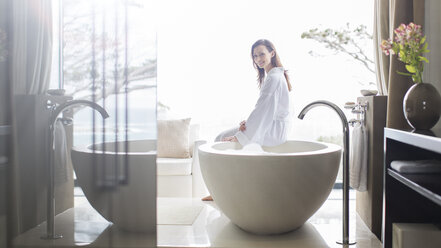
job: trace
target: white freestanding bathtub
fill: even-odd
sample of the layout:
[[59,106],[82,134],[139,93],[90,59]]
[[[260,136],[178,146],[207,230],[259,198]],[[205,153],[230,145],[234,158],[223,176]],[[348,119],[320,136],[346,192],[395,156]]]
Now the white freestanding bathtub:
[[[156,140],[139,140],[137,141],[128,141],[127,158],[124,152],[125,148],[125,142],[118,142],[118,152],[116,152],[116,143],[112,142],[108,143],[72,148],[71,155],[75,172],[80,185],[87,199],[94,209],[98,212],[106,219],[111,222],[117,227],[129,231],[149,233],[156,233]],[[109,186],[105,180],[110,180],[114,182],[119,180],[116,187]],[[113,168],[117,168],[118,174],[118,180],[115,176]],[[96,149],[94,155],[92,150],[93,146]],[[104,167],[108,171],[102,171]],[[127,176],[125,165],[127,165]],[[123,179],[127,179],[126,183]]]
[[281,145],[273,147],[263,147],[263,152],[241,150],[241,144],[234,142],[221,142],[205,144],[199,147],[199,155],[201,171],[207,187],[215,202],[224,214],[235,224],[246,231],[258,234],[278,234],[288,232],[296,229],[305,223],[321,206],[330,194],[336,179],[341,157],[341,147],[329,143],[301,141],[288,141]]

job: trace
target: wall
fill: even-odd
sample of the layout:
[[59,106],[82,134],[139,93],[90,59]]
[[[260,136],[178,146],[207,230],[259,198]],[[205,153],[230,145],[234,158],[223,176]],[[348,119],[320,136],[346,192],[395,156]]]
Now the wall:
[[[6,207],[6,190],[7,170],[6,170],[8,162],[7,162],[6,158],[8,154],[8,132],[4,126],[5,125],[9,124],[8,116],[9,106],[9,98],[8,94],[9,92],[7,72],[7,64],[5,61],[1,62],[0,60],[0,248],[7,247],[7,236]],[[6,32],[8,12],[7,11],[7,0],[0,0],[0,29]]]
[[[8,69],[7,65],[8,65],[6,61],[0,61],[0,125],[3,125],[8,124],[8,115],[7,111],[9,106],[8,101],[9,103],[9,96],[8,98],[9,88],[7,83],[8,79],[7,70]],[[7,5],[6,0],[0,0],[0,29],[4,30],[5,32],[8,24],[7,21],[7,17],[8,17],[6,9],[7,9]]]
[[[427,55],[428,60],[429,58],[430,63],[425,65],[425,69],[423,77],[425,82],[429,82],[433,84],[441,95],[441,14],[441,1],[437,0],[425,0],[425,20],[424,31],[427,37],[428,47],[430,51]],[[434,128],[441,128],[441,121],[440,120]]]

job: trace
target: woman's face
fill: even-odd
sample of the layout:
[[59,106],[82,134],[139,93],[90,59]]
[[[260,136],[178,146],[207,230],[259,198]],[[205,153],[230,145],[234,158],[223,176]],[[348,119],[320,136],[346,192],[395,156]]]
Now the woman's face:
[[269,52],[265,45],[260,45],[256,47],[255,47],[253,51],[253,59],[259,68],[263,68],[267,72],[273,67],[271,63],[271,59],[275,54],[275,52],[273,51]]

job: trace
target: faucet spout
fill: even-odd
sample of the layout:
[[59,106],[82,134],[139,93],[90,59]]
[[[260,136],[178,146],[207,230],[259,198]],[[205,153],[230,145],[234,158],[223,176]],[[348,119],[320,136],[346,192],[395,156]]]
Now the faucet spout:
[[55,136],[54,132],[55,128],[55,123],[59,115],[64,111],[68,109],[83,105],[90,107],[98,111],[104,119],[109,117],[107,111],[99,105],[93,102],[86,100],[71,100],[57,106],[49,101],[48,101],[47,105],[51,112],[49,119],[49,141],[48,164],[48,175],[47,198],[47,231],[46,235],[41,238],[46,239],[58,239],[63,237],[55,234],[55,207],[54,184],[54,140]]
[[319,100],[311,103],[304,107],[298,116],[299,119],[303,119],[307,112],[313,108],[319,106],[325,106],[330,108],[336,111],[340,118],[342,122],[343,128],[343,142],[344,146],[343,153],[343,236],[342,241],[336,242],[343,245],[351,245],[356,243],[354,242],[350,242],[349,239],[349,127],[347,119],[343,112],[338,106],[331,102],[323,100]]
[[299,119],[303,119],[307,112],[313,108],[319,106],[325,106],[330,108],[336,111],[340,118],[342,122],[343,128],[343,132],[345,132],[349,130],[348,122],[346,117],[342,110],[335,104],[331,102],[323,100],[319,100],[321,101],[316,101],[311,103],[304,107],[298,116]]
[[98,111],[102,116],[105,119],[109,117],[109,115],[105,109],[96,103],[86,100],[72,100],[64,103],[55,108],[52,114],[51,115],[49,124],[54,125],[55,122],[59,114],[64,111],[71,108],[83,105],[90,107]]

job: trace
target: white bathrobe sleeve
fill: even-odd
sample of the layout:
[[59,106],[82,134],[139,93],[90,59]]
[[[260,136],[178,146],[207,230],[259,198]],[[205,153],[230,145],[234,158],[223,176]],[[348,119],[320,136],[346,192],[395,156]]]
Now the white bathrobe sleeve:
[[266,133],[270,128],[273,122],[277,107],[278,97],[278,93],[277,89],[279,88],[280,81],[276,75],[269,75],[262,86],[259,99],[256,104],[254,109],[246,121],[246,130],[237,132],[235,136],[240,144],[244,146],[250,143],[255,143],[262,144]]

